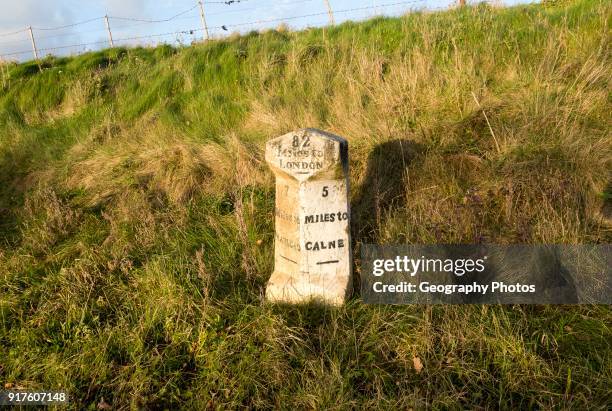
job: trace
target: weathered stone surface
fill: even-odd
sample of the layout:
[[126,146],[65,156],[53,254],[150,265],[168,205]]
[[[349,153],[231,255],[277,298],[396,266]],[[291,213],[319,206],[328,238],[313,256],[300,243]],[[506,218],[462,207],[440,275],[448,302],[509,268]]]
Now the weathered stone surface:
[[342,304],[350,293],[352,269],[348,193],[348,143],[344,139],[316,129],[302,129],[268,141],[266,148],[266,160],[276,176],[275,259],[275,269],[267,285],[266,299],[270,301],[295,303],[319,300],[332,304]]

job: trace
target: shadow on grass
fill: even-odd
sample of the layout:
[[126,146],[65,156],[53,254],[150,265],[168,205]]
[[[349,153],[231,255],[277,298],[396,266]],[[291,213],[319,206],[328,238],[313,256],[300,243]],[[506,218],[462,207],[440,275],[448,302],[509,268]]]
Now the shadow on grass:
[[368,160],[366,175],[351,204],[352,223],[351,223],[353,243],[355,244],[371,242],[376,238],[376,234],[383,224],[383,220],[387,212],[396,205],[400,205],[404,201],[402,197],[405,191],[404,178],[408,167],[419,158],[423,150],[422,146],[412,141],[405,139],[398,139],[382,143],[375,147],[370,154]]
[[31,150],[22,144],[14,149],[0,152],[0,239],[13,243],[18,235],[18,225],[17,210],[24,205],[25,185],[26,178],[29,172],[28,165],[32,159]]
[[[403,206],[405,189],[404,178],[409,166],[420,159],[424,150],[422,145],[407,139],[397,139],[378,144],[369,155],[365,177],[351,203],[351,231],[354,260],[360,258],[360,252],[361,244],[375,243],[386,216],[393,208]],[[358,271],[353,266],[354,277],[353,286],[354,294],[358,293],[360,286]]]

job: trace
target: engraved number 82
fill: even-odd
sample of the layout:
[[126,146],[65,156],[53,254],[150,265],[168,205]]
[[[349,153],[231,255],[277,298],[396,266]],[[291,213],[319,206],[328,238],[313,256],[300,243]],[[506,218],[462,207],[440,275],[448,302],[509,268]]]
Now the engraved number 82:
[[[305,147],[309,147],[310,144],[310,140],[309,136],[303,136],[302,141],[301,147],[303,148]],[[295,135],[293,138],[292,145],[295,149],[296,148],[300,147],[300,143],[299,136]]]

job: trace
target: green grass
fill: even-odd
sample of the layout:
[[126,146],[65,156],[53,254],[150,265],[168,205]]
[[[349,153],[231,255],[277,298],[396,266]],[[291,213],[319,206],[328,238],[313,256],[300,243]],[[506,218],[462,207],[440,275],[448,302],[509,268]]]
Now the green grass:
[[356,296],[342,308],[267,305],[261,299],[273,265],[273,178],[262,157],[265,140],[300,127],[318,127],[346,137],[350,143],[354,255],[358,257],[361,243],[609,243],[611,238],[610,33],[611,4],[603,1],[582,0],[554,5],[534,5],[500,9],[482,6],[436,13],[421,13],[297,32],[280,29],[186,47],[118,48],[67,58],[46,57],[39,66],[33,62],[5,66],[0,97],[0,384],[7,387],[63,389],[73,395],[72,409],[95,409],[102,400],[118,409],[284,408],[481,409],[607,409],[612,401],[611,310],[605,306],[367,306]]

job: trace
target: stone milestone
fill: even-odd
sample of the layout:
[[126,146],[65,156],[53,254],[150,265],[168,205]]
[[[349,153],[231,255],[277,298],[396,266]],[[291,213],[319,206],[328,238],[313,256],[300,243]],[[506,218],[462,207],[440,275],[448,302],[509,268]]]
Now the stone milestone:
[[267,142],[265,157],[276,177],[275,230],[275,268],[266,288],[266,300],[274,302],[299,303],[314,300],[336,305],[342,304],[349,295],[352,281],[351,270],[350,212],[348,198],[348,142],[342,138],[316,129],[304,129],[283,135]]

